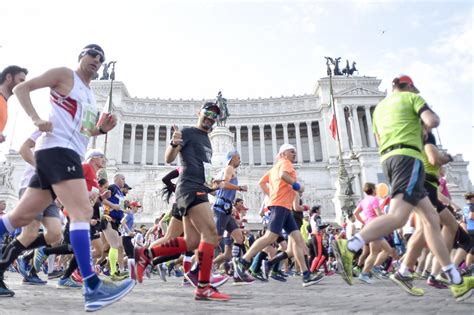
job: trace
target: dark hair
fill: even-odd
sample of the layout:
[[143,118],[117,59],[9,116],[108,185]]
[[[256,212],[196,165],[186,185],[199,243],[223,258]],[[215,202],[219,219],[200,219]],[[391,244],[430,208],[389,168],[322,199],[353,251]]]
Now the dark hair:
[[240,198],[236,198],[234,202],[234,205],[238,203],[243,201],[244,200]]
[[15,65],[11,65],[7,67],[1,72],[0,80],[0,84],[3,84],[6,79],[6,78],[9,73],[13,78],[16,74],[23,72],[26,76],[28,74],[28,70],[25,68],[20,67]]
[[473,192],[469,192],[464,195],[465,200],[471,200],[469,199],[474,198],[474,194]]
[[368,195],[373,195],[374,191],[375,193],[376,188],[375,184],[368,182],[364,184],[363,191]]
[[394,78],[392,82],[392,87],[401,90],[405,90],[409,88],[410,84],[408,83],[400,83],[400,82],[399,78]]
[[320,211],[321,207],[320,205],[316,205],[315,207],[314,205],[311,209],[311,213],[316,213],[314,212]]
[[99,45],[95,44],[90,44],[86,46],[82,49],[82,50],[78,57],[78,61],[85,55],[87,50],[89,49],[99,51],[103,54],[105,60],[105,53],[104,51]]
[[101,187],[105,185],[108,181],[106,178],[102,178],[98,180],[99,187],[100,185]]

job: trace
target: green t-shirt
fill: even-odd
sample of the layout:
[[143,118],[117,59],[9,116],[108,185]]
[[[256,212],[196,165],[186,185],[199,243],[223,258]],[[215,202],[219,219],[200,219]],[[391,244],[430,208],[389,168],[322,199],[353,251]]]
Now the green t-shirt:
[[383,152],[386,149],[394,145],[400,144],[409,145],[420,149],[418,151],[409,148],[395,149],[381,156],[381,161],[395,155],[401,155],[410,156],[422,160],[422,153],[423,148],[422,137],[422,127],[421,120],[418,114],[419,110],[426,104],[425,100],[417,94],[410,92],[394,92],[379,103],[376,107],[373,116],[373,132],[379,135],[379,152]]

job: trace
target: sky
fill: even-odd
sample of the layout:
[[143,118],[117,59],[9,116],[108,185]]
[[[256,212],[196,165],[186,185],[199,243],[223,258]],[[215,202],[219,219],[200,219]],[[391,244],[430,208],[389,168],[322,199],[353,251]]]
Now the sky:
[[[116,60],[116,79],[123,82],[132,96],[168,99],[213,99],[220,89],[227,99],[261,98],[308,94],[313,93],[318,79],[326,75],[324,56],[342,57],[342,60],[356,61],[360,75],[373,76],[383,79],[379,90],[390,90],[391,79],[401,73],[410,74],[426,102],[440,115],[442,122],[438,130],[442,146],[452,154],[461,153],[469,162],[470,179],[474,182],[473,109],[474,71],[473,50],[474,35],[473,30],[474,8],[472,1],[393,1],[389,0],[327,1],[126,1],[90,0],[74,1],[1,1],[0,6],[0,69],[13,63],[28,68],[30,79],[53,67],[64,66],[76,68],[79,51],[87,44],[94,43],[102,45],[108,60]],[[6,129],[7,141],[0,146],[2,152],[18,148],[34,128],[13,96],[9,104],[10,119]],[[47,114],[48,100],[47,91],[33,93],[33,102],[43,116]]]

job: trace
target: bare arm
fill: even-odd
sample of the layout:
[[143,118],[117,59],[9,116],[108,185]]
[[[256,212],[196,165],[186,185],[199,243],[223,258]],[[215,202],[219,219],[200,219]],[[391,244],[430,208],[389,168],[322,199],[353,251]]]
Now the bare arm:
[[357,220],[363,224],[365,224],[365,222],[360,215],[360,213],[362,209],[359,207],[357,207],[354,212],[354,216],[355,216]]
[[436,166],[440,166],[449,163],[451,159],[448,155],[441,154],[439,150],[436,147],[436,146],[430,143],[428,143],[424,145],[424,150],[427,156],[428,160],[430,164]]
[[178,154],[181,150],[183,141],[182,138],[182,134],[180,130],[179,130],[177,126],[173,126],[174,131],[172,137],[171,142],[177,147],[174,147],[170,145],[168,146],[165,152],[165,159],[166,163],[172,163],[176,158]]
[[425,125],[430,128],[432,129],[438,127],[440,123],[440,119],[438,115],[431,110],[425,110],[421,113],[420,117],[424,124]]
[[300,205],[300,198],[301,200],[299,193],[295,192],[295,197],[293,203],[293,207],[294,211],[301,212],[305,211],[304,210],[304,207]]
[[269,181],[269,174],[267,173],[260,179],[259,184],[260,188],[261,188],[264,193],[264,194],[268,196],[270,192],[269,191],[268,185]]
[[34,167],[36,167],[36,164],[34,156],[32,149],[34,148],[35,144],[35,142],[31,139],[27,139],[21,146],[19,150],[19,153],[24,160],[28,163]]

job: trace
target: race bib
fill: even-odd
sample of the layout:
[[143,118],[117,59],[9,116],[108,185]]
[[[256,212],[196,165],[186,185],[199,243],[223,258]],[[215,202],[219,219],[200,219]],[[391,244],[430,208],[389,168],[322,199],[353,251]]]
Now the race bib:
[[208,187],[211,187],[212,185],[212,178],[213,180],[212,171],[212,164],[205,162],[203,162],[204,169],[205,183]]
[[93,130],[94,130],[96,123],[98,114],[97,112],[97,108],[88,103],[82,103],[81,129],[80,130],[81,134],[86,135],[84,136],[90,137]]

